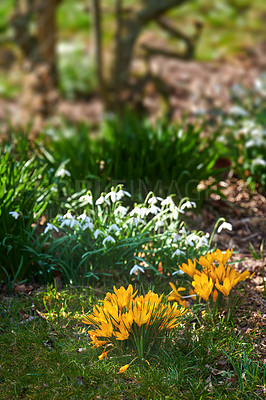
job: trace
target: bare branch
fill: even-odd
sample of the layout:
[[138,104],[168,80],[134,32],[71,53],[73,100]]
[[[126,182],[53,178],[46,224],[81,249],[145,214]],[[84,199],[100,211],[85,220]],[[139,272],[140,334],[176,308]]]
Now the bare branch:
[[181,5],[182,4],[187,2],[189,0],[142,0],[142,2],[144,6],[144,8],[137,13],[137,18],[140,22],[143,26],[152,20],[153,20],[158,18],[173,8],[174,8]]
[[181,53],[173,51],[155,47],[147,45],[148,44],[143,44],[141,47],[147,52],[149,56],[159,55],[171,58],[181,59],[186,60],[190,58],[187,53],[188,52]]

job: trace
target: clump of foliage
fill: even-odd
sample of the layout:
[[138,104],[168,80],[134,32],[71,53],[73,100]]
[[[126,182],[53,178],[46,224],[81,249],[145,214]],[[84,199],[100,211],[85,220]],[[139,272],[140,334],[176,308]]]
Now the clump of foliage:
[[40,150],[45,162],[50,163],[51,167],[56,169],[60,163],[64,162],[71,176],[72,188],[78,184],[80,189],[85,187],[90,188],[95,195],[99,195],[101,190],[106,191],[121,182],[126,189],[132,193],[135,201],[143,201],[150,190],[158,195],[165,196],[172,194],[177,194],[178,198],[187,197],[196,202],[199,206],[211,191],[211,187],[207,187],[203,190],[199,190],[199,185],[202,180],[206,180],[210,177],[214,178],[211,186],[213,186],[222,172],[218,169],[214,169],[215,162],[219,156],[216,146],[217,133],[210,139],[203,137],[204,123],[198,127],[184,123],[179,126],[169,125],[167,121],[159,123],[154,127],[147,121],[137,119],[134,115],[129,115],[122,121],[114,117],[107,119],[101,126],[100,133],[91,139],[90,129],[85,125],[79,125],[75,130],[68,126],[60,130],[48,129],[49,140],[44,136],[44,144],[40,143]]
[[26,161],[17,161],[13,155],[11,148],[6,148],[1,157],[0,164],[1,187],[0,190],[0,215],[1,219],[0,238],[0,247],[1,251],[0,262],[1,266],[0,277],[6,276],[10,279],[23,279],[27,277],[29,271],[32,267],[29,253],[24,251],[24,246],[29,240],[29,233],[32,229],[32,225],[44,212],[53,193],[54,185],[48,181],[45,166],[40,167],[34,157]]
[[32,255],[41,262],[43,271],[53,273],[54,268],[61,271],[66,282],[75,284],[88,281],[118,279],[122,278],[128,281],[130,273],[145,273],[149,279],[164,277],[171,273],[176,262],[186,261],[190,257],[196,257],[206,252],[209,247],[208,239],[203,232],[189,231],[181,221],[180,216],[186,208],[192,208],[196,205],[184,199],[177,206],[170,196],[164,199],[149,193],[144,202],[136,205],[132,209],[122,202],[123,198],[131,197],[129,193],[118,186],[107,193],[103,193],[95,201],[90,191],[81,196],[78,194],[72,204],[72,208],[64,215],[59,214],[52,220],[47,223],[43,233],[36,239],[32,248],[28,248]]

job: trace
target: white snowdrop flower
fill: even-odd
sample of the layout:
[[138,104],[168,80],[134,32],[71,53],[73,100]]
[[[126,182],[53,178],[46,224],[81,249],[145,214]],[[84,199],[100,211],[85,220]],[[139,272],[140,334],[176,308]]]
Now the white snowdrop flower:
[[184,274],[184,271],[180,270],[178,270],[174,272],[173,271],[172,275],[177,275],[175,274],[182,275]]
[[224,222],[218,227],[217,232],[218,233],[219,233],[224,229],[226,229],[232,231],[233,228],[231,224],[226,222]]
[[160,227],[164,226],[164,221],[159,220],[159,221],[156,222],[155,227],[155,231],[157,231]]
[[58,177],[60,177],[71,176],[70,172],[64,168],[61,168],[61,169],[57,171],[55,176]]
[[172,254],[172,259],[174,256],[185,255],[185,252],[179,249],[178,249]]
[[200,240],[199,238],[198,242],[196,246],[196,249],[198,249],[202,247],[203,246],[208,246],[208,238],[207,240],[206,236],[202,236],[204,237],[200,237]]
[[161,210],[160,208],[154,205],[151,205],[150,209],[149,207],[147,213],[150,214],[152,214],[157,215]]
[[148,201],[149,204],[156,204],[158,201],[156,197],[157,196],[152,196]]
[[63,219],[60,225],[61,228],[65,226],[70,226],[71,220],[72,219],[65,219],[67,218]]
[[120,233],[120,229],[116,224],[112,224],[108,229],[108,233],[109,232],[113,231],[111,230],[116,231]]
[[59,229],[54,225],[50,223],[47,223],[47,225],[44,231],[44,233],[45,235],[48,231],[52,230],[56,230],[54,231],[59,232]]
[[130,213],[131,217],[132,216],[135,214],[137,214],[137,216],[143,217],[142,218],[146,216],[147,213],[148,215],[148,209],[144,207],[142,208],[141,208],[137,206],[137,207],[134,208]]
[[252,160],[252,165],[255,166],[261,166],[265,167],[266,165],[266,161],[262,159],[258,158]]
[[177,220],[179,215],[179,213],[183,213],[185,212],[181,210],[176,206],[170,206],[170,210],[172,213],[172,218],[175,220]]
[[179,233],[182,235],[186,235],[186,230],[184,226],[180,229]]
[[186,239],[186,243],[190,246],[194,246],[194,242],[191,240],[187,238]]
[[236,106],[231,107],[229,111],[229,112],[231,115],[235,115],[240,116],[247,117],[249,114],[245,109],[239,106],[235,105]]
[[136,217],[135,218],[134,216],[133,221],[136,228],[139,224],[139,223],[143,223],[145,221],[143,219],[138,216]]
[[121,189],[122,190],[119,190],[116,194],[116,199],[117,201],[121,200],[121,198],[125,196],[125,195],[129,197],[131,197],[131,194],[128,192]]
[[82,221],[86,219],[84,218],[88,218],[87,217],[85,213],[82,214],[77,217],[77,219],[81,219]]
[[199,236],[195,234],[192,234],[188,236],[188,239],[192,241],[197,243],[199,241],[200,237]]
[[72,219],[73,217],[71,213],[70,212],[66,212],[68,213],[64,214],[63,218],[66,219]]
[[144,269],[138,265],[134,265],[132,269],[130,271],[130,275],[134,274],[139,271],[143,273],[145,273]]
[[92,205],[93,204],[93,200],[92,195],[89,195],[88,194],[81,196],[79,199],[79,201],[85,201],[90,204]]
[[116,201],[116,193],[113,191],[109,192],[109,193],[105,195],[105,201],[107,201],[110,196],[112,203],[115,203]]
[[73,217],[71,218],[63,218],[62,223],[61,221],[60,227],[66,226],[70,226],[68,227],[72,228],[76,225],[80,226],[79,222]]
[[80,226],[80,223],[74,218],[70,220],[70,227],[72,228],[76,225]]
[[19,219],[17,218],[21,215],[19,213],[15,211],[12,211],[8,213],[10,214],[10,215],[16,219]]
[[127,208],[122,206],[118,206],[114,212],[115,215],[120,214],[122,214],[124,217],[127,213]]
[[253,138],[255,139],[251,139],[246,142],[245,146],[246,148],[255,147],[260,147],[264,145],[264,141],[262,139],[258,138]]
[[169,196],[167,198],[162,200],[161,202],[161,206],[167,205],[165,206],[170,205],[175,206],[173,199]]
[[106,242],[111,242],[115,243],[115,240],[112,236],[108,235],[107,238],[106,236],[102,242],[103,246]]
[[175,234],[174,232],[172,241],[175,242],[176,242],[182,239],[182,236],[181,236],[176,233]]
[[203,163],[201,163],[197,166],[197,170],[199,170],[203,167]]
[[100,205],[104,203],[105,202],[105,198],[102,194],[96,201],[95,203],[96,205]]
[[194,202],[186,201],[186,202],[182,204],[180,209],[183,210],[186,208],[190,208],[189,209],[194,207],[195,209],[196,207],[196,203]]
[[99,235],[100,234],[104,234],[101,230],[97,229],[96,229],[93,234],[94,238],[97,239]]
[[94,224],[91,222],[85,222],[85,225],[84,222],[81,226],[81,228],[84,232],[88,227],[92,232],[94,228]]

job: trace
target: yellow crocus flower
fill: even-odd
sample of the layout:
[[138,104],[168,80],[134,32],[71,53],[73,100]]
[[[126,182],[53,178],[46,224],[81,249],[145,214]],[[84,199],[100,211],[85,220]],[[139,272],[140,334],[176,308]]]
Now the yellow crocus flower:
[[115,331],[114,333],[114,337],[115,336],[117,340],[124,340],[128,339],[130,332],[124,325],[123,323],[120,323],[119,328],[118,326],[119,331]]
[[169,284],[171,287],[173,291],[169,294],[168,299],[168,301],[176,301],[181,305],[186,308],[187,303],[186,302],[186,301],[182,299],[181,295],[178,293],[181,291],[187,290],[183,287],[179,287],[177,290],[175,286],[172,282],[169,282]]
[[129,364],[125,364],[127,365],[122,366],[119,371],[119,373],[123,373],[128,369],[130,365]]
[[98,359],[101,360],[104,358],[108,358],[107,355],[108,354],[110,350],[108,351],[103,352],[99,357],[98,355]]
[[182,268],[179,264],[179,267],[181,270],[192,278],[196,274],[200,272],[196,269],[196,260],[195,260],[192,262],[189,258],[188,260],[188,264],[182,263]]
[[203,300],[208,301],[208,299],[212,291],[214,283],[213,282],[212,278],[209,278],[205,272],[203,272],[199,275],[194,275],[194,282],[193,280],[192,285],[194,288],[196,293],[199,297],[205,299]]

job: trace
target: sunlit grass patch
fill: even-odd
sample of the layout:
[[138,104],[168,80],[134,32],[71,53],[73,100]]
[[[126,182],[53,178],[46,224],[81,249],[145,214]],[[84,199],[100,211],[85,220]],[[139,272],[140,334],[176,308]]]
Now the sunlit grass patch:
[[[265,369],[253,351],[254,347],[258,340],[251,335],[242,336],[233,324],[226,325],[221,318],[214,327],[206,318],[201,316],[202,309],[194,310],[189,322],[184,329],[178,331],[170,337],[166,347],[155,347],[150,356],[150,366],[146,361],[136,360],[123,374],[119,374],[120,366],[129,364],[132,359],[130,352],[123,354],[109,354],[108,359],[98,360],[102,350],[91,349],[90,340],[80,319],[83,315],[82,306],[91,309],[97,300],[96,291],[84,289],[65,289],[61,291],[53,286],[44,289],[35,294],[7,298],[1,297],[0,372],[0,387],[3,398],[15,398],[24,397],[46,399],[54,398],[93,399],[98,396],[102,399],[141,399],[145,398],[168,399],[193,399],[197,398],[208,399],[263,399],[265,382]],[[80,318],[65,317],[60,314],[58,318],[51,314],[59,298],[66,303],[66,311]],[[49,312],[44,306],[43,298],[51,299]],[[103,298],[106,289],[100,294]],[[45,315],[37,314],[37,310]],[[70,318],[70,324],[65,323]]]

